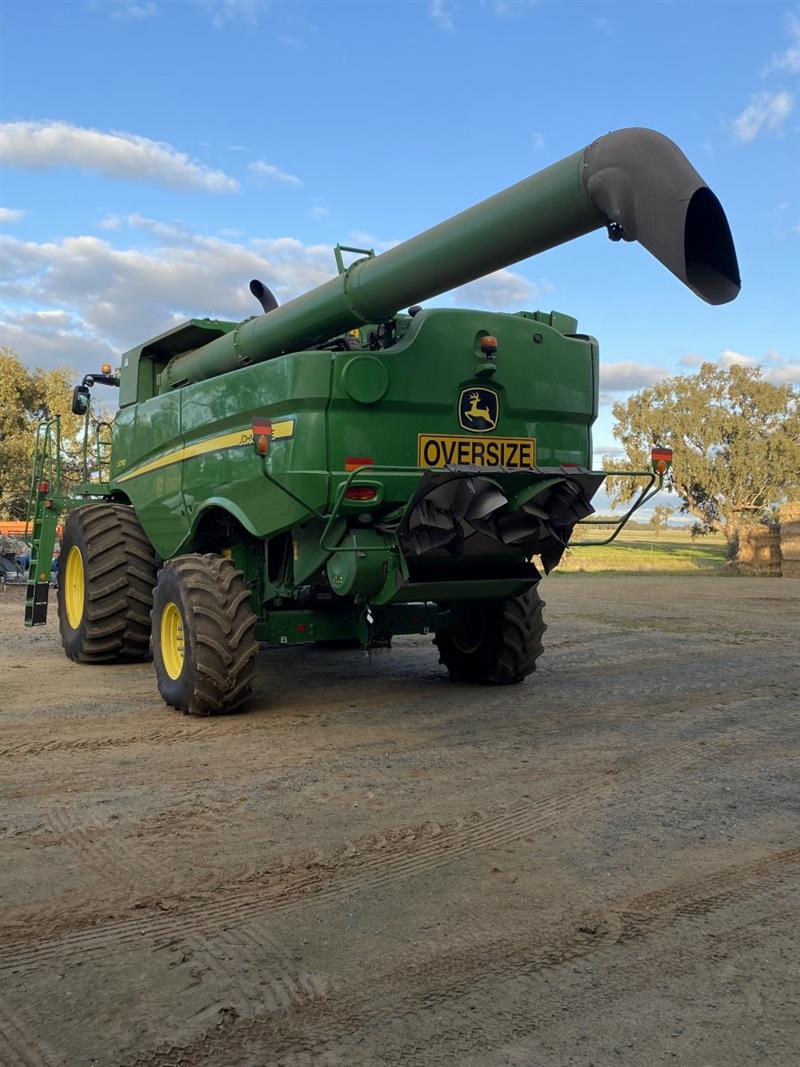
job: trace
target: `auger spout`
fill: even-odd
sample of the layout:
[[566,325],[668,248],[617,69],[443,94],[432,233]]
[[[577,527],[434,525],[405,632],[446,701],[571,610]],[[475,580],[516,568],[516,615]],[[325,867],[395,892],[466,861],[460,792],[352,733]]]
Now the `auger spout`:
[[693,292],[712,305],[734,300],[740,289],[739,268],[729,226],[719,201],[677,146],[662,134],[643,128],[630,128],[607,134],[559,162],[377,256],[355,262],[343,274],[269,312],[242,323],[231,332],[195,350],[172,358],[162,376],[162,390],[201,381],[243,366],[319,345],[350,329],[391,319],[398,311],[605,226],[613,240],[638,241]]

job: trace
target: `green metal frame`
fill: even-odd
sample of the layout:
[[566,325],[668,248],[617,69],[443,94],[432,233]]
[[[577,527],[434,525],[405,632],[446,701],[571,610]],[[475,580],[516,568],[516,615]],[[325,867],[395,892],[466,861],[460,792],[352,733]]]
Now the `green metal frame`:
[[337,243],[334,247],[334,255],[338,273],[340,275],[345,274],[348,268],[345,266],[342,254],[344,252],[356,254],[370,258],[375,258],[375,250],[371,248],[362,248],[342,245]]
[[[101,479],[108,470],[111,441],[102,439],[102,429],[109,429],[111,424],[93,419],[88,410],[84,419],[84,433],[80,453],[83,482],[70,494],[64,495],[62,458],[67,452],[63,441],[60,416],[56,415],[38,424],[36,428],[31,478],[23,538],[30,547],[31,560],[26,593],[25,625],[30,627],[46,622],[52,559],[59,522],[64,514],[73,508],[92,499],[101,499],[113,492],[108,482],[92,481],[91,457],[95,458],[97,479]],[[45,482],[48,486],[44,492],[40,488]]]
[[[631,507],[619,520],[614,530],[607,538],[600,540],[585,540],[570,542],[569,548],[598,547],[606,545],[614,541],[635,511],[636,511],[661,491],[666,475],[648,471],[631,472],[627,471],[606,471],[606,476],[638,478],[646,477],[648,481]],[[610,525],[609,521],[602,519],[588,518],[579,521],[576,525]]]

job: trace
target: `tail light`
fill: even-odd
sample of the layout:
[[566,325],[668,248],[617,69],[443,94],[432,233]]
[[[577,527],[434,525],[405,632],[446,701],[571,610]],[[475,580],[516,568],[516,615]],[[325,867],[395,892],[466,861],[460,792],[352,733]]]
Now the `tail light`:
[[347,489],[345,493],[345,498],[349,500],[360,501],[367,501],[374,500],[377,495],[377,489],[372,486],[359,486],[355,485]]
[[653,447],[651,450],[651,462],[654,472],[659,475],[665,474],[671,465],[673,456],[672,449],[663,447]]

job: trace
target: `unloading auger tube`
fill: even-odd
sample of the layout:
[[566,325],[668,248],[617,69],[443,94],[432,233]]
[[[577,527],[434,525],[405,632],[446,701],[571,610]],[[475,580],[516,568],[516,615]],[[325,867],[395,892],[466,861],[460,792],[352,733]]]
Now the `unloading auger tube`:
[[719,201],[677,146],[666,136],[645,128],[631,128],[609,133],[582,150],[378,256],[357,261],[341,275],[282,306],[241,323],[235,330],[192,352],[174,357],[162,376],[162,390],[199,381],[289,352],[310,348],[348,330],[367,324],[388,321],[400,310],[605,226],[613,240],[636,240],[696,294],[712,305],[734,300],[740,289],[739,269],[728,223]]

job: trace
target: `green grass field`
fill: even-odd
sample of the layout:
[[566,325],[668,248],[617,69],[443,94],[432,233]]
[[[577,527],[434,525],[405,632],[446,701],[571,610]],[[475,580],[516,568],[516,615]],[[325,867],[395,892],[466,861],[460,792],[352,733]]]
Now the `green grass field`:
[[[628,525],[612,544],[601,547],[569,548],[555,573],[595,573],[599,574],[676,573],[728,576],[736,572],[725,566],[726,548],[722,535],[709,535],[693,540],[687,530],[677,529],[662,530],[658,535],[649,527]],[[579,537],[606,537],[612,528],[598,527],[584,527]]]

